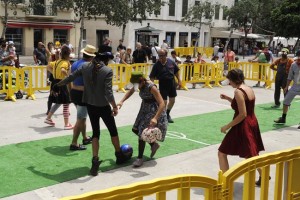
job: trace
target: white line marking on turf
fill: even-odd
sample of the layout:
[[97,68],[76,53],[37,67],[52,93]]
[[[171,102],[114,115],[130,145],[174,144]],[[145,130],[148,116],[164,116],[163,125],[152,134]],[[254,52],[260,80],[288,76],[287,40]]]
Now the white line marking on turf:
[[214,104],[226,107],[232,107],[229,105],[223,104],[210,101],[203,100],[189,97],[184,96],[180,96],[181,99],[181,97],[194,100],[203,102],[211,104]]
[[202,142],[187,138],[187,136],[185,134],[174,131],[167,131],[166,137],[176,139],[183,139],[197,143],[202,144],[207,146],[212,145],[207,143]]

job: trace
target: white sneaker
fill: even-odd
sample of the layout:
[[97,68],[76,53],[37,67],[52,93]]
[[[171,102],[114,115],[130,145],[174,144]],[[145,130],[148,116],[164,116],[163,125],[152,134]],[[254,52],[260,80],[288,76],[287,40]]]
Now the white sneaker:
[[143,159],[137,158],[133,163],[133,167],[139,167],[143,165]]

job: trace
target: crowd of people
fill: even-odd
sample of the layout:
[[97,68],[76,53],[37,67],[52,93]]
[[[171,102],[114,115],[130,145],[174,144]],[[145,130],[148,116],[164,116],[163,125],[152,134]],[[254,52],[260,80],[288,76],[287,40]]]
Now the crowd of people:
[[[100,155],[100,129],[99,118],[103,120],[110,134],[112,144],[115,150],[116,164],[122,164],[131,159],[121,151],[120,142],[117,126],[114,118],[127,100],[138,90],[142,102],[138,113],[131,131],[138,136],[138,157],[133,163],[134,168],[142,166],[144,161],[144,152],[147,141],[142,138],[146,128],[158,128],[161,135],[160,139],[149,142],[151,153],[149,157],[153,158],[160,146],[157,141],[163,142],[167,133],[168,123],[175,123],[170,114],[174,105],[177,94],[177,88],[181,87],[180,69],[177,64],[206,63],[200,52],[192,62],[191,56],[186,56],[186,60],[182,62],[175,51],[171,51],[168,58],[168,47],[165,41],[160,47],[156,42],[148,53],[139,42],[133,52],[130,46],[123,46],[123,40],[119,41],[116,54],[112,53],[111,41],[107,37],[97,50],[93,45],[87,45],[81,50],[82,58],[74,63],[70,63],[71,54],[74,50],[72,45],[48,42],[47,48],[41,41],[34,51],[34,60],[36,64],[47,65],[48,70],[52,77],[51,82],[51,88],[48,100],[47,111],[47,116],[44,122],[51,126],[55,126],[55,122],[51,118],[58,108],[63,104],[64,130],[73,129],[73,135],[69,150],[75,151],[87,149],[85,145],[92,144],[92,155],[90,175],[97,176],[101,162]],[[218,63],[221,59],[224,63],[224,73],[230,85],[235,89],[233,98],[221,93],[220,98],[229,101],[235,113],[233,119],[227,124],[221,127],[220,131],[226,134],[219,148],[218,156],[220,169],[224,172],[229,169],[227,155],[237,155],[245,159],[259,155],[259,152],[265,150],[260,133],[259,125],[254,111],[255,105],[255,94],[253,89],[245,84],[245,77],[242,69],[232,69],[228,71],[228,62],[239,61],[229,46],[225,51],[223,46],[215,50],[211,62]],[[288,109],[295,96],[300,94],[300,83],[299,79],[300,67],[300,52],[296,52],[296,57],[292,59],[287,57],[288,49],[282,49],[281,57],[275,60],[267,48],[261,50],[255,48],[256,55],[248,61],[262,63],[271,63],[270,68],[276,71],[274,100],[275,105],[271,108],[279,108],[281,88],[284,92],[283,111],[282,117],[273,122],[278,123],[285,123]],[[141,72],[132,72],[130,81],[132,86],[122,99],[117,104],[112,91],[113,70],[107,65],[111,62],[129,64],[147,62],[152,59],[153,65],[149,77]],[[0,62],[11,62],[15,59],[13,43],[1,40],[1,48],[8,49],[9,53],[6,58],[2,58]],[[69,103],[75,104],[77,111],[77,118],[74,128],[69,121]],[[92,137],[86,135],[86,120],[88,116],[92,127]],[[77,141],[82,133],[82,145]],[[261,185],[261,177],[255,184]],[[154,84],[154,80],[158,80],[158,87]],[[291,81],[293,81],[293,86],[289,88]],[[262,170],[258,169],[259,175]],[[192,70],[185,70],[192,73]]]

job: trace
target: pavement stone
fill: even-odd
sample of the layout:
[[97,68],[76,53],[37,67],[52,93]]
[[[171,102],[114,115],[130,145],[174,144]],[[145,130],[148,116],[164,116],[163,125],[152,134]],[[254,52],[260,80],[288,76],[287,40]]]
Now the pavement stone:
[[[105,172],[100,172],[97,177],[86,176],[70,181],[3,198],[3,200],[55,200],[67,196],[76,195],[92,191],[109,188],[115,186],[126,185],[135,182],[149,180],[156,178],[179,174],[199,174],[209,176],[216,179],[219,170],[217,154],[218,149],[218,145],[212,145],[207,147],[195,150],[149,161],[144,163],[143,167],[136,169],[129,166]],[[71,138],[72,130],[63,130],[63,124],[62,109],[58,110],[54,118],[56,124],[56,128],[47,128],[44,123],[48,93],[42,93],[36,92],[36,100],[21,99],[16,102],[6,101],[0,96],[0,115],[1,119],[0,124],[1,129],[0,140],[0,146],[49,138],[65,135],[70,135],[70,142]],[[220,94],[223,93],[233,97],[234,89],[230,86],[219,87],[211,89],[207,88],[202,88],[201,85],[197,85],[196,89],[190,89],[189,91],[179,90],[174,107],[171,113],[174,120],[179,117],[230,109],[228,102],[220,99]],[[268,132],[262,135],[266,150],[261,154],[299,146],[299,131],[296,126]],[[126,102],[120,111],[116,119],[117,126],[131,125],[134,121],[139,109],[138,105],[141,101],[137,93]],[[270,89],[254,88],[256,96],[256,104],[273,102],[274,86]],[[198,189],[191,190],[191,199],[203,199],[203,191]],[[237,183],[235,190],[235,199],[242,199],[242,183]],[[230,167],[243,160],[241,158],[229,156],[229,159]],[[70,106],[70,121],[74,124],[76,119],[74,106]],[[115,98],[117,102],[123,97],[124,93],[114,92]],[[175,199],[176,192],[171,192],[167,194],[169,199]],[[270,182],[272,192],[274,188],[274,178]],[[260,188],[255,188],[257,198],[258,197]],[[90,123],[87,123],[87,131],[91,131]],[[254,81],[246,81],[246,84],[253,85]],[[274,167],[271,167],[271,173],[274,177]],[[273,193],[271,193],[269,199],[273,199]],[[151,196],[144,199],[155,199]],[[105,126],[101,120],[101,128]],[[201,125],[197,125],[201,132]],[[215,130],[219,130],[218,124]],[[90,167],[90,163],[87,163],[87,167]],[[215,134],[221,134],[219,131]]]

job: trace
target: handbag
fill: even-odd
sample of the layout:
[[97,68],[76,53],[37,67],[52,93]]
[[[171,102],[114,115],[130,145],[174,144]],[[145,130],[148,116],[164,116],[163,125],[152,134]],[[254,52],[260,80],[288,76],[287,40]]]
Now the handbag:
[[147,127],[149,128],[145,128],[141,134],[141,139],[146,142],[148,143],[152,143],[156,141],[156,140],[161,141],[162,139],[162,134],[160,129],[156,127]]

